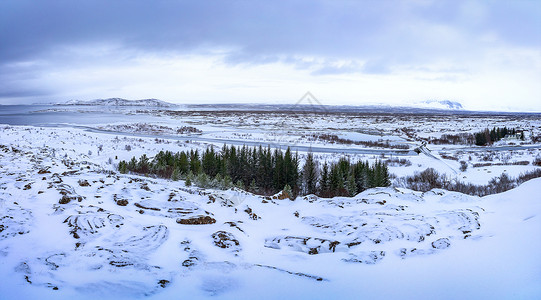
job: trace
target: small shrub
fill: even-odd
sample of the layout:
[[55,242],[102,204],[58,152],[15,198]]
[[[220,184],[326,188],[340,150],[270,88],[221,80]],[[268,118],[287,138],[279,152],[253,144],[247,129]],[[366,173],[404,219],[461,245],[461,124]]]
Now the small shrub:
[[411,166],[412,164],[410,160],[402,158],[391,158],[386,160],[386,164],[389,166]]
[[465,172],[467,170],[468,166],[467,162],[465,161],[460,161],[460,170],[461,172]]
[[448,155],[445,153],[441,153],[440,155],[443,159],[452,160],[458,161],[459,159],[456,157]]

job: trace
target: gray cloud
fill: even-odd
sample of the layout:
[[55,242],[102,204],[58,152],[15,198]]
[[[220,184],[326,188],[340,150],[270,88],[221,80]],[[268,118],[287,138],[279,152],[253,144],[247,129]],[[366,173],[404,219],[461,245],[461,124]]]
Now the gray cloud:
[[492,2],[486,19],[477,21],[476,26],[468,25],[469,20],[460,14],[460,1],[437,1],[431,5],[406,1],[166,1],[77,1],[45,1],[5,0],[0,5],[0,40],[4,46],[0,48],[0,61],[23,60],[38,56],[45,52],[53,52],[61,46],[97,43],[115,43],[127,48],[143,51],[195,51],[199,48],[223,47],[235,49],[227,61],[238,63],[248,62],[265,63],[270,56],[302,55],[341,56],[357,58],[378,54],[391,61],[422,60],[427,58],[427,52],[432,56],[447,55],[445,41],[447,37],[441,36],[438,41],[427,41],[422,33],[424,26],[442,25],[457,28],[467,35],[472,35],[470,42],[475,42],[477,36],[487,31],[495,31],[506,42],[530,46],[539,46],[541,42],[539,29],[540,5],[533,1],[520,1],[516,6],[506,3]]
[[[299,69],[308,69],[313,76],[346,73],[387,74],[392,72],[396,66],[429,64],[436,61],[447,60],[468,72],[468,65],[486,56],[487,49],[502,46],[521,47],[538,50],[541,45],[541,1],[457,1],[453,0],[423,1],[376,0],[360,1],[291,0],[285,1],[199,1],[82,0],[78,1],[64,0],[2,0],[0,5],[0,79],[5,80],[1,87],[4,95],[17,95],[20,88],[26,88],[20,93],[43,93],[43,87],[33,79],[42,76],[50,69],[76,69],[85,65],[102,64],[109,66],[128,63],[143,54],[155,54],[160,55],[222,53],[223,63],[230,65],[284,63]],[[23,66],[27,62],[39,62],[38,66],[31,68]],[[307,60],[302,57],[316,57],[321,60]],[[111,47],[103,52],[99,47]],[[336,64],[339,59],[347,63]]]

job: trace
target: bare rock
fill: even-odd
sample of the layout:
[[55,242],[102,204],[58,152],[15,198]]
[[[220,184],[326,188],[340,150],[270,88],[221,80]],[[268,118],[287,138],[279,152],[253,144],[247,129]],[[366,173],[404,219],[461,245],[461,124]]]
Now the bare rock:
[[215,245],[221,248],[228,249],[230,249],[235,252],[239,252],[241,248],[240,247],[240,242],[236,239],[234,235],[228,232],[224,231],[218,231],[214,233],[213,232],[212,236]]
[[90,183],[86,180],[79,180],[78,183],[81,187],[85,187],[90,186]]
[[176,221],[177,223],[187,225],[198,225],[213,224],[217,221],[215,219],[209,216],[196,216],[198,217],[184,218],[178,218]]
[[124,199],[120,199],[116,201],[116,204],[120,206],[127,206],[129,204],[128,200]]

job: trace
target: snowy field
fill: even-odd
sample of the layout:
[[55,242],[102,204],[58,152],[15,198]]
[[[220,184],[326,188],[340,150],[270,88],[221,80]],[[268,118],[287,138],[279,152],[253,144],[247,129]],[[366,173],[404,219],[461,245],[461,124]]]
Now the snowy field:
[[[529,139],[541,134],[541,119],[534,117],[486,116],[482,118],[442,116],[323,116],[316,113],[299,115],[267,113],[196,112],[158,110],[149,112],[130,112],[142,121],[94,122],[79,126],[0,126],[0,299],[107,299],[130,298],[158,299],[533,299],[541,297],[541,179],[534,179],[504,193],[478,197],[436,189],[424,193],[396,187],[370,189],[353,197],[320,198],[310,195],[292,201],[279,195],[267,197],[255,195],[236,189],[224,191],[185,186],[184,182],[117,173],[118,161],[145,154],[150,156],[162,150],[206,149],[210,144],[220,148],[224,143],[259,143],[279,147],[286,145],[319,148],[315,159],[332,161],[346,155],[353,160],[385,160],[399,157],[409,161],[409,165],[389,165],[390,172],[400,178],[431,167],[448,176],[475,184],[483,184],[505,172],[512,176],[539,168],[532,163],[541,155],[541,147]],[[427,145],[419,155],[414,150],[428,138],[450,133],[473,132],[497,125],[527,129],[527,140],[503,140],[490,153],[484,148],[460,145]],[[324,134],[337,135],[340,139],[361,142],[383,142],[409,146],[408,154],[395,156],[377,150],[393,150],[356,144],[345,144],[315,137]],[[460,171],[460,161],[467,161],[468,169]],[[354,152],[358,148],[369,149],[365,154]]]

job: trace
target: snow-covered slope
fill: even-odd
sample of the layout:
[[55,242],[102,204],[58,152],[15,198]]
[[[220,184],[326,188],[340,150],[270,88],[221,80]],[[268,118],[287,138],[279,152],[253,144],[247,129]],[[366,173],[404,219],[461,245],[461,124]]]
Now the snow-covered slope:
[[[203,298],[238,299],[508,299],[538,299],[541,295],[541,258],[538,253],[541,248],[541,179],[536,179],[505,193],[481,198],[440,190],[423,193],[403,189],[381,188],[368,190],[354,197],[328,199],[309,196],[292,201],[275,197],[262,197],[236,190],[220,191],[186,187],[183,182],[116,174],[102,155],[86,154],[89,148],[85,143],[106,143],[104,151],[124,142],[95,134],[53,129],[4,127],[0,132],[0,292],[1,299],[110,299],[145,297],[150,299]],[[48,140],[31,139],[39,130],[48,132]],[[134,153],[114,150],[123,159]]]
[[63,103],[57,103],[57,105],[76,105],[99,106],[132,106],[155,107],[175,107],[178,105],[155,99],[130,100],[119,98],[110,98],[106,99],[99,99],[86,101],[80,100],[71,100],[67,102]]
[[443,109],[444,110],[462,110],[464,109],[461,103],[455,101],[445,100],[425,100],[427,101],[418,102],[416,106],[423,108]]

